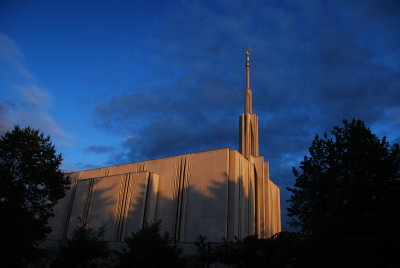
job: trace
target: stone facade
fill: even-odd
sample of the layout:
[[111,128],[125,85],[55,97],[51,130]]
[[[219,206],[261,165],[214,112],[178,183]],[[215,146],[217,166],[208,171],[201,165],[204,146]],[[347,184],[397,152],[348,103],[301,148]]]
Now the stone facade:
[[279,188],[268,177],[268,162],[264,162],[261,157],[244,158],[239,152],[227,148],[216,150],[103,168],[71,173],[72,186],[65,197],[56,206],[56,217],[52,218],[51,223],[53,231],[47,239],[60,240],[69,236],[78,223],[78,217],[87,222],[89,227],[96,228],[106,224],[106,240],[116,242],[123,241],[126,236],[142,227],[144,222],[162,221],[162,231],[168,231],[176,242],[194,242],[199,234],[206,235],[211,242],[218,242],[223,238],[227,239],[240,238],[255,234],[263,238],[269,237],[280,231]]

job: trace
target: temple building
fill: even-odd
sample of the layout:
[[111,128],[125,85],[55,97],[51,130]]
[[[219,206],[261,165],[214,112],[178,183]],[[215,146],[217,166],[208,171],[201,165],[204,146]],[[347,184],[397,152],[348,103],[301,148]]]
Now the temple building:
[[55,217],[49,221],[53,231],[48,237],[48,241],[58,241],[70,236],[77,224],[79,219],[85,221],[92,228],[106,227],[105,239],[111,242],[123,242],[125,238],[142,227],[145,222],[153,222],[161,220],[161,229],[168,232],[176,243],[194,243],[199,234],[206,235],[209,242],[219,242],[225,239],[243,238],[250,235],[256,235],[261,238],[268,238],[281,230],[280,199],[280,189],[269,179],[269,162],[264,161],[264,157],[259,155],[258,132],[258,116],[252,112],[252,91],[250,87],[250,53],[246,50],[246,88],[244,92],[244,112],[240,118],[240,152],[226,148],[128,164],[106,167],[70,173],[71,186],[66,195],[55,207]]

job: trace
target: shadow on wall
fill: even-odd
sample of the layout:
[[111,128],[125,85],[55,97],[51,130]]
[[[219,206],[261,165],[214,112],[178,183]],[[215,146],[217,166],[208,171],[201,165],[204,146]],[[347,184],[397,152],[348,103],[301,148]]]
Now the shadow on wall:
[[162,191],[158,191],[158,177],[149,172],[138,172],[111,176],[79,180],[75,181],[66,197],[57,205],[56,216],[50,223],[54,231],[49,235],[48,240],[59,241],[69,237],[79,222],[79,218],[88,223],[88,227],[95,229],[106,226],[105,239],[113,243],[119,243],[124,241],[125,237],[142,228],[145,222],[155,222],[161,220],[161,232],[168,232],[176,243],[194,243],[199,235],[207,236],[208,240],[212,242],[218,242],[226,239],[241,238],[255,233],[254,221],[255,215],[255,207],[253,198],[248,198],[254,195],[254,185],[239,180],[239,183],[228,181],[222,182],[212,179],[204,180],[194,186],[189,185],[184,179],[178,182],[173,188],[174,192],[168,198]]
[[[255,214],[254,202],[250,202],[249,195],[254,195],[251,188],[239,183],[228,182],[230,181],[221,182],[214,179],[207,179],[196,185],[186,185],[184,180],[173,187],[174,193],[169,197],[161,192],[157,193],[155,199],[156,205],[152,209],[148,204],[148,200],[153,199],[152,194],[144,184],[140,185],[141,189],[132,201],[133,206],[131,208],[125,222],[126,228],[125,237],[136,231],[143,226],[144,222],[156,222],[161,220],[161,232],[168,232],[175,242],[180,243],[187,243],[194,244],[197,239],[198,235],[207,236],[208,240],[214,242],[220,242],[224,239],[233,239],[234,236],[243,237],[254,234],[254,220]],[[132,222],[131,217],[137,217],[143,219],[138,222]],[[228,178],[226,173],[222,174]]]

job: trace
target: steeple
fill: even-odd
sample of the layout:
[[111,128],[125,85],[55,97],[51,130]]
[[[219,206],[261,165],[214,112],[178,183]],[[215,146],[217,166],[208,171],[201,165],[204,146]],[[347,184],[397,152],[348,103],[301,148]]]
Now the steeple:
[[245,107],[244,112],[240,119],[240,151],[243,156],[247,158],[250,156],[259,156],[258,135],[258,119],[257,115],[252,113],[252,92],[250,88],[250,49],[246,51],[246,82],[245,97],[244,101]]

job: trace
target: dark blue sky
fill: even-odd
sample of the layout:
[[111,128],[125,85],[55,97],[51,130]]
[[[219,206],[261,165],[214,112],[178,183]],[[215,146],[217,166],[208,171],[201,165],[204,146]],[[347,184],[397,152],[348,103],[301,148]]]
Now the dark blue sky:
[[316,133],[329,131],[343,119],[358,118],[364,120],[378,136],[386,135],[391,143],[400,142],[400,1],[370,0],[288,1],[10,1],[0,1],[0,130],[5,131],[15,124],[39,128],[53,137],[58,149],[64,156],[63,169],[76,170],[157,158],[225,147],[238,149],[238,119],[243,110],[243,90],[245,86],[244,51],[255,45],[252,55],[252,67],[253,111],[259,115],[261,153],[270,162],[272,179],[281,187],[283,208],[289,195],[285,188],[295,182],[290,167],[298,165]]

